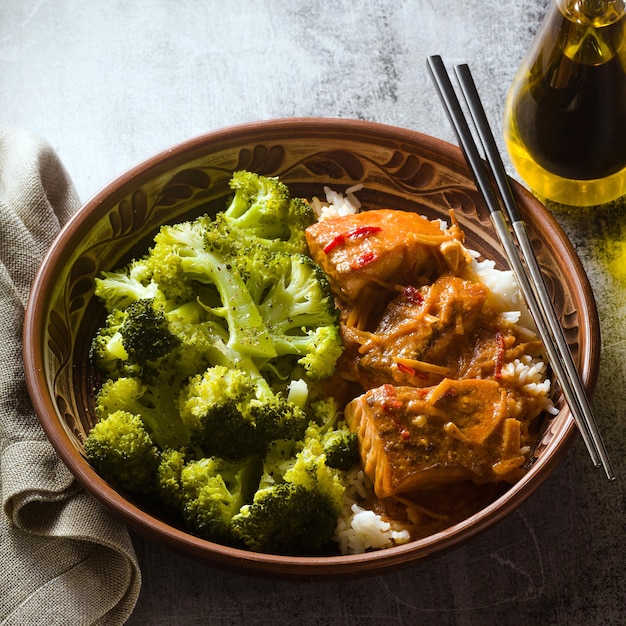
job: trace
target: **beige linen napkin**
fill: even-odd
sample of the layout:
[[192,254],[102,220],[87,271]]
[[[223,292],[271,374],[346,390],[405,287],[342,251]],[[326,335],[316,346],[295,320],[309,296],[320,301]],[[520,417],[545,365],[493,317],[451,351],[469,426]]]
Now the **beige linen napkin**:
[[29,289],[40,261],[55,235],[80,204],[68,175],[50,146],[40,138],[24,131],[0,126],[0,492],[2,500],[0,515],[0,623],[19,626],[41,624],[105,624],[109,626],[126,622],[135,605],[141,581],[139,568],[127,530],[118,524],[89,496],[77,487],[71,475],[47,440],[32,408],[25,384],[21,348],[22,323]]

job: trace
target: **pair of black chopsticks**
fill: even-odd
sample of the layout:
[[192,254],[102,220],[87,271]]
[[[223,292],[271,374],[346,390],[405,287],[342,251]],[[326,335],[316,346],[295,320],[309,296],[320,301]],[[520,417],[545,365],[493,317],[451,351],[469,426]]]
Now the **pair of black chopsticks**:
[[[596,424],[590,405],[556,314],[528,236],[525,224],[520,214],[498,149],[469,68],[466,64],[455,66],[456,75],[487,160],[482,157],[444,64],[439,55],[428,57],[428,69],[479,189],[487,204],[491,219],[545,346],[549,361],[557,377],[569,407],[595,466],[602,466],[609,480],[615,479],[610,460]],[[496,193],[491,184],[490,171],[495,181],[513,232],[509,228]],[[519,247],[515,245],[514,236]]]

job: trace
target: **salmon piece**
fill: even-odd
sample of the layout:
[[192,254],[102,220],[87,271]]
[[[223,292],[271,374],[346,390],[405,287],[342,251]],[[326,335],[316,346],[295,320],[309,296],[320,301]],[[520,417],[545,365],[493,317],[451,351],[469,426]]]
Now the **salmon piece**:
[[504,365],[526,354],[538,356],[542,349],[541,341],[528,340],[528,335],[514,324],[507,322],[486,305],[489,295],[487,286],[444,273],[431,284],[418,289],[406,286],[381,314],[378,324],[371,332],[363,332],[342,319],[341,331],[346,350],[337,367],[347,378],[367,389],[387,384],[427,387],[438,383],[444,378],[497,378]]
[[416,292],[411,289],[404,289],[400,294],[387,308],[374,334],[377,339],[361,349],[360,367],[366,370],[387,371],[394,373],[397,381],[410,380],[411,385],[424,386],[431,385],[445,377],[459,378],[457,356],[472,349],[475,341],[474,332],[478,323],[488,291],[487,287],[445,273],[429,285]]
[[350,359],[341,363],[352,370],[351,376],[365,388],[375,387],[385,383],[404,384],[415,386],[430,386],[445,377],[459,378],[460,355],[475,352],[476,332],[488,292],[485,286],[445,273],[432,283],[419,289],[405,287],[385,309],[376,328],[370,334],[351,330],[348,324],[341,325],[345,344],[349,349],[351,342],[359,345],[346,352]]
[[511,397],[512,392],[493,380],[475,379],[455,380],[445,379],[436,386],[425,388],[385,385],[368,391],[348,404],[345,411],[346,420],[351,430],[358,434],[364,471],[373,483],[376,496],[382,498],[404,494],[411,494],[468,480],[477,483],[492,483],[517,480],[522,474],[525,457],[522,451],[522,428],[519,420],[510,416],[510,407],[519,400]]
[[461,266],[470,262],[461,241],[460,229],[454,227],[443,232],[438,221],[430,221],[416,213],[385,209],[379,209],[323,220],[310,226],[305,233],[312,258],[322,267],[328,277],[334,292],[346,305],[355,306],[377,292],[386,291],[392,294],[396,284],[407,285],[425,284],[446,270],[458,271]]

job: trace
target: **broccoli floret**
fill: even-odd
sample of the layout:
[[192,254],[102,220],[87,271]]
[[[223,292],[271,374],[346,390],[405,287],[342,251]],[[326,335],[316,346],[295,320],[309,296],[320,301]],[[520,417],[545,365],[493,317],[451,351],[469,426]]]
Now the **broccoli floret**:
[[138,364],[144,364],[148,362],[156,362],[178,345],[179,341],[169,328],[168,322],[162,308],[155,308],[153,300],[142,299],[130,304],[125,310],[125,319],[119,330],[121,337],[121,343],[131,361]]
[[328,280],[317,264],[309,256],[272,251],[259,246],[240,250],[234,262],[261,317],[276,355],[266,359],[269,367],[273,367],[285,378],[291,377],[297,363],[307,377],[313,380],[327,378],[333,374],[336,362],[343,349],[334,301]]
[[326,465],[322,444],[313,430],[310,437],[299,443],[281,441],[273,443],[264,461],[264,472],[252,503],[243,505],[240,512],[232,518],[232,531],[250,550],[282,554],[313,554],[323,549],[328,545],[342,508],[345,489],[339,472]]
[[[226,321],[229,334],[229,345],[234,349],[253,356],[270,358],[276,355],[275,351],[257,307],[252,299],[232,257],[222,249],[222,244],[216,236],[209,237],[213,229],[211,221],[206,218],[199,218],[198,220],[162,227],[155,239],[156,245],[153,250],[153,261],[164,258],[160,264],[162,274],[167,274],[169,280],[181,285],[193,282],[213,286],[219,294],[220,305],[210,310],[216,316],[222,316]],[[209,239],[218,243],[213,246],[207,245]],[[167,250],[167,253],[159,254],[159,250]]]
[[229,184],[234,194],[228,206],[218,217],[221,227],[227,230],[235,228],[240,235],[257,244],[263,244],[271,248],[288,252],[303,253],[307,250],[305,235],[305,229],[315,221],[315,216],[309,205],[300,198],[291,198],[289,188],[276,177],[267,177],[247,171],[237,171],[233,175]]
[[313,330],[309,330],[306,337],[294,345],[300,348],[303,355],[298,361],[310,378],[315,380],[319,380],[330,377],[335,371],[336,362],[343,350],[343,346],[339,329],[333,326],[324,326]]
[[230,366],[237,362],[238,353],[228,346],[229,332],[222,323],[211,320],[207,321],[196,321],[191,311],[196,307],[191,304],[168,313],[169,327],[180,343],[178,347],[165,359],[164,366],[177,371],[182,385],[191,377],[203,372],[212,365],[221,364]]
[[242,370],[214,365],[191,379],[185,393],[181,394],[180,405],[181,418],[206,454],[236,459],[263,449],[263,443],[257,437],[256,426],[247,408],[254,397],[255,388],[251,380]]
[[187,461],[187,451],[184,449],[175,449],[169,448],[161,452],[160,461],[157,471],[156,491],[162,502],[173,509],[180,510],[182,506],[183,500],[181,481],[181,473]]
[[126,317],[124,310],[120,309],[113,309],[107,316],[104,323],[98,330],[92,340],[90,351],[90,359],[102,374],[108,378],[114,378],[133,371],[133,366],[129,368],[128,355],[122,343],[122,338],[119,331]]
[[357,435],[351,431],[345,425],[336,430],[329,431],[323,438],[322,442],[327,465],[330,467],[345,471],[349,471],[354,465],[359,463],[359,448]]
[[234,172],[229,183],[230,188],[234,191],[231,201],[223,212],[229,221],[233,221],[238,228],[248,230],[265,239],[279,239],[285,232],[283,222],[288,214],[288,208],[291,196],[288,187],[276,177],[267,177],[248,171],[241,170]]
[[234,517],[232,524],[233,532],[250,550],[266,553],[304,555],[314,554],[327,546],[337,523],[338,511],[331,500],[321,491],[307,489],[300,485],[289,483],[284,483],[257,493],[252,504],[244,506],[239,514]]
[[231,521],[245,503],[250,501],[258,483],[259,469],[259,459],[252,456],[236,462],[229,461],[216,457],[209,457],[187,463],[183,468],[180,474],[182,517],[192,531],[202,537],[214,541],[229,543],[234,541],[231,528]]
[[104,324],[97,332],[92,342],[90,357],[102,373],[111,378],[123,375],[140,375],[143,368],[153,366],[180,343],[177,337],[172,333],[162,308],[155,308],[154,299],[141,299],[131,303],[124,309],[115,309],[108,314]]
[[279,393],[270,397],[266,397],[251,402],[249,408],[250,413],[256,425],[257,435],[260,441],[266,443],[283,438],[300,439],[306,427],[308,419],[305,411]]
[[147,384],[135,377],[122,377],[105,381],[96,396],[96,413],[101,420],[120,410],[139,416],[155,444],[162,450],[168,448],[181,448],[188,444],[190,439],[188,431],[181,419],[178,410],[178,389],[163,382],[151,384]]
[[258,245],[248,245],[244,239],[231,236],[229,240],[232,245],[233,264],[235,264],[240,275],[245,283],[249,294],[256,305],[263,301],[274,284],[276,280],[289,270],[289,254],[275,251],[266,246]]
[[310,205],[301,198],[292,198],[290,203],[288,220],[290,231],[289,239],[284,243],[288,244],[283,248],[295,254],[309,254],[309,249],[306,240],[306,229],[316,221],[315,215]]
[[118,309],[124,309],[129,305],[137,300],[146,299],[163,302],[164,298],[157,284],[153,279],[151,269],[144,259],[138,259],[131,262],[127,266],[116,271],[108,272],[103,272],[102,276],[95,278],[95,294],[103,303],[108,312]]
[[299,357],[298,363],[303,366],[308,376],[313,379],[327,378],[334,373],[335,364],[343,349],[337,322],[337,314],[328,281],[321,269],[306,255],[288,255],[287,260],[283,262],[284,271],[277,275],[271,287],[264,295],[263,300],[259,304],[259,309],[271,339],[279,356],[294,355]]
[[84,447],[87,458],[102,477],[119,487],[135,493],[149,493],[154,490],[156,472],[160,462],[159,452],[145,428],[140,417],[124,410],[118,410],[111,413],[96,423],[87,436]]
[[330,467],[345,471],[349,471],[354,465],[359,463],[359,448],[357,435],[351,431],[343,419],[337,401],[331,397],[315,401],[311,405],[311,412],[315,420],[310,426],[309,436],[315,429],[322,444],[324,453],[326,457],[326,464]]
[[191,379],[180,401],[180,416],[195,440],[205,453],[235,459],[257,452],[263,452],[268,443],[278,438],[302,438],[309,419],[304,410],[281,395],[273,392],[263,377],[257,372],[252,371],[251,363],[248,370],[238,367],[218,365],[209,368],[201,375],[197,375]]

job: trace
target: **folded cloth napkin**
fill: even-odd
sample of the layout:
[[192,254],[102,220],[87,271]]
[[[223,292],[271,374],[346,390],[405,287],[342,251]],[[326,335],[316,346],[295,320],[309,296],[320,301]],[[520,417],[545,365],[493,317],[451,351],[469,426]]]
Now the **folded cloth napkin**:
[[0,492],[2,500],[0,519],[0,623],[20,626],[40,624],[105,624],[109,626],[126,622],[135,605],[141,584],[140,571],[127,530],[114,521],[91,497],[79,488],[45,436],[31,405],[25,384],[21,348],[22,323],[29,289],[40,261],[54,237],[79,204],[73,185],[55,153],[44,140],[27,132],[0,126]]

